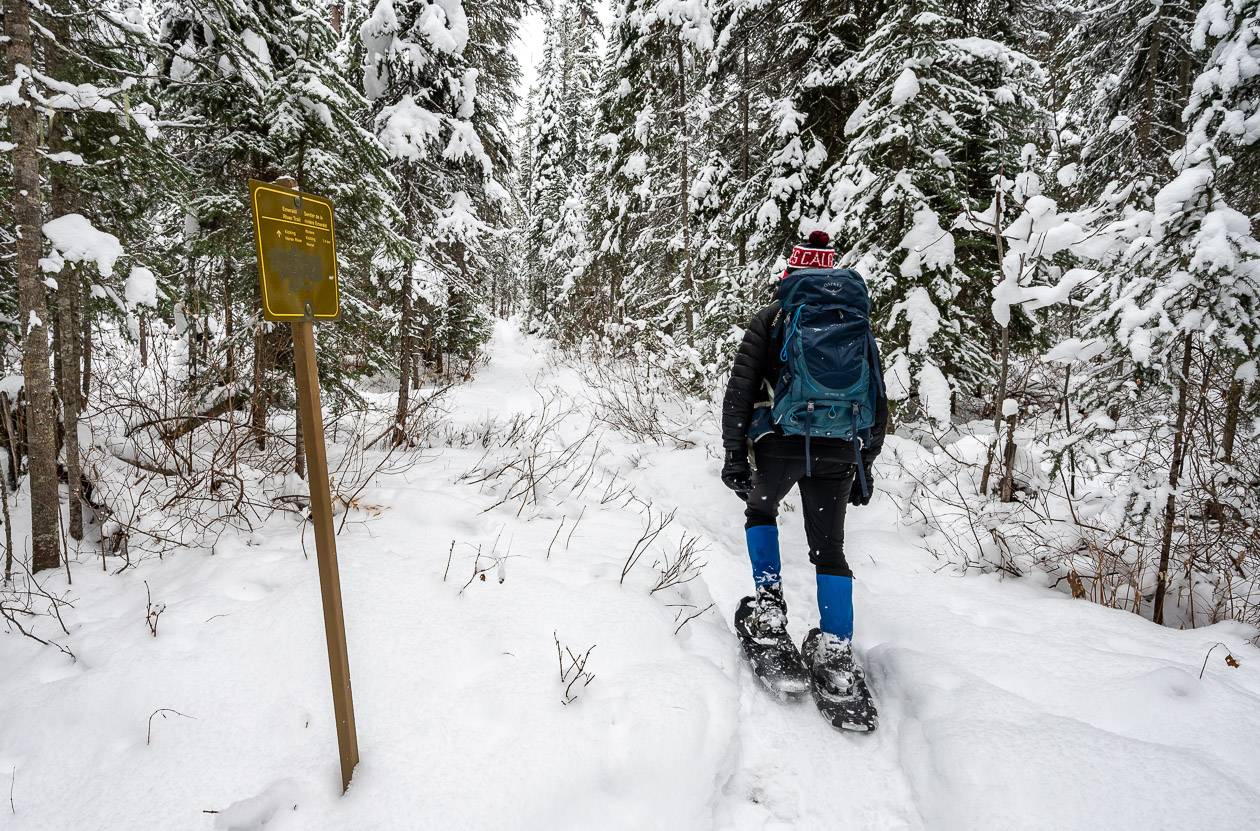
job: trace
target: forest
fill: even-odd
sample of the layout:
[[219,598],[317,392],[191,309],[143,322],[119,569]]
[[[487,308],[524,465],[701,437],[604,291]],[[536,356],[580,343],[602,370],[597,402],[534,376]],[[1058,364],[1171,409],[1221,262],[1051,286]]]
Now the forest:
[[[631,583],[643,551],[670,539],[644,598],[674,597],[665,629],[699,630],[714,603],[726,615],[718,579],[696,597],[703,537],[724,546],[722,531],[682,527],[691,490],[717,482],[719,397],[749,318],[770,301],[793,245],[819,230],[868,285],[895,441],[878,461],[888,526],[906,529],[933,568],[995,592],[1035,590],[1124,613],[1137,641],[1205,629],[1184,663],[1191,679],[1211,642],[1223,642],[1236,669],[1260,619],[1260,0],[167,0],[2,0],[6,77],[0,88],[0,423],[3,568],[1,642],[46,681],[52,659],[89,666],[116,613],[154,643],[188,636],[147,590],[194,558],[265,548],[281,527],[299,567],[309,542],[307,473],[290,327],[263,320],[248,180],[286,181],[335,203],[341,319],[315,325],[338,529],[344,551],[409,513],[431,514],[436,526],[408,528],[444,592],[449,572],[462,598],[431,600],[447,616],[522,556],[549,562],[601,521],[599,549],[644,536],[610,567]],[[966,801],[951,826],[944,785],[933,802],[912,782],[926,827],[1023,827]],[[0,726],[0,779],[13,768],[21,816],[23,741]],[[567,710],[574,689],[553,623],[539,626],[551,674],[558,654]],[[505,524],[491,527],[457,504],[470,487]],[[542,827],[589,827],[581,800]],[[149,731],[203,730],[205,722],[150,717]],[[441,482],[422,504],[402,502],[415,477]],[[566,381],[520,393],[546,372]],[[680,807],[672,826],[705,828]],[[285,784],[263,802],[299,801]],[[1089,827],[1086,808],[1058,827]],[[633,811],[625,827],[657,827]]]

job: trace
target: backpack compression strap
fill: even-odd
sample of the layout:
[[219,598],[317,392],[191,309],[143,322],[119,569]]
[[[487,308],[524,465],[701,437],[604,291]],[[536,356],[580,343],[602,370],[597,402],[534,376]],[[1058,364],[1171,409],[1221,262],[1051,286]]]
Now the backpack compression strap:
[[856,473],[856,480],[860,487],[862,495],[865,497],[870,495],[869,486],[865,474],[864,465],[861,455],[863,443],[857,429],[857,423],[859,412],[859,405],[855,402],[851,409],[851,427]]
[[[853,437],[854,452],[856,472],[856,479],[860,487],[863,497],[870,497],[870,489],[865,473],[865,465],[861,455],[863,444],[857,430],[858,407],[855,402],[851,412],[852,416],[851,430]],[[878,345],[870,326],[868,324],[867,341],[867,356],[874,375],[879,394],[884,394],[884,386],[878,354]]]

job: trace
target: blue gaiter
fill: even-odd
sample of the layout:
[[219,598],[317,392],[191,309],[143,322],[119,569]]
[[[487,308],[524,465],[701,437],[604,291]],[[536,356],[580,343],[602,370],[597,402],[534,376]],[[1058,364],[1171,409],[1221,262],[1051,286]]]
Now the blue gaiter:
[[746,539],[754,580],[757,586],[779,583],[781,579],[780,574],[781,566],[778,529],[775,525],[758,525],[746,529]]
[[854,615],[852,597],[852,577],[817,574],[817,595],[820,618],[820,627],[822,631],[844,639],[851,639],[853,632],[853,623]]

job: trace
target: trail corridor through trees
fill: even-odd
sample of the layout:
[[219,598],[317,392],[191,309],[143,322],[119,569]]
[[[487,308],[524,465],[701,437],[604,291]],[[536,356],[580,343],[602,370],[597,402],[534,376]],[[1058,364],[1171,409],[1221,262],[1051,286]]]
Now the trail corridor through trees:
[[[720,445],[710,404],[660,399],[656,440],[630,431],[615,404],[652,402],[649,382],[617,389],[617,370],[572,359],[500,322],[485,369],[439,402],[416,463],[386,472],[354,500],[339,538],[362,760],[347,796],[340,798],[313,557],[292,515],[278,516],[252,535],[224,537],[212,551],[184,550],[110,576],[82,562],[44,579],[45,588],[77,601],[64,611],[76,660],[17,635],[0,639],[0,787],[13,793],[4,828],[359,829],[869,829],[1246,827],[1259,798],[1260,764],[1247,737],[1260,736],[1260,663],[1251,660],[1238,623],[1176,631],[1021,580],[959,575],[932,557],[898,515],[899,463],[918,449],[896,438],[879,461],[881,494],[852,515],[847,550],[857,576],[858,645],[884,715],[877,734],[840,735],[808,703],[782,704],[766,695],[741,661],[729,619],[750,584],[739,503],[716,478]],[[796,497],[781,517],[792,633],[802,638],[817,616]],[[1230,670],[1220,649],[1203,661],[1218,640],[1244,663]],[[165,605],[153,633],[146,623],[146,603]]]

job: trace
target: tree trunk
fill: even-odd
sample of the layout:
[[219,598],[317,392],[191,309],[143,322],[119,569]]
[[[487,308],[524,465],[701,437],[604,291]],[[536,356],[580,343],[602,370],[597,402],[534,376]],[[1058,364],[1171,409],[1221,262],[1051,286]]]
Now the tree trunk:
[[7,393],[0,391],[0,424],[3,428],[3,439],[6,444],[8,463],[8,480],[12,488],[16,489],[20,481],[22,469],[21,460],[21,449],[11,415],[17,402],[11,403],[8,398]]
[[693,344],[694,338],[696,303],[693,267],[693,259],[690,242],[689,202],[690,179],[688,161],[688,139],[685,54],[682,39],[678,37],[675,43],[678,79],[679,177],[679,194],[680,206],[679,217],[683,238],[684,272],[683,276],[685,327],[688,344]]
[[193,388],[199,371],[198,354],[199,350],[198,341],[198,323],[197,319],[198,307],[195,297],[197,290],[193,257],[189,256],[186,267],[184,293],[182,303],[186,326],[187,376],[189,388]]
[[0,477],[0,506],[5,534],[5,546],[4,581],[8,585],[12,580],[13,546],[12,523],[9,509],[8,490],[4,477]]
[[[49,362],[48,324],[49,312],[40,268],[42,211],[37,115],[23,84],[19,89],[20,105],[8,107],[11,149],[13,217],[17,233],[15,264],[19,291],[19,327],[23,334],[23,370],[27,403],[27,451],[29,455],[32,571],[59,567],[60,561],[59,534],[59,492],[54,407]],[[32,42],[28,0],[10,0],[5,11],[9,77],[26,76],[32,67]]]
[[[66,264],[59,275],[56,297],[57,306],[59,369],[58,377],[64,435],[64,450],[68,497],[68,534],[76,541],[83,539],[82,478],[78,438],[78,427],[80,412],[80,386],[79,329],[76,319],[80,281],[77,266]],[[74,198],[74,183],[53,165],[50,210],[55,218],[70,212]],[[54,153],[64,149],[60,125],[54,125],[50,137],[50,148]]]
[[1226,401],[1226,410],[1222,438],[1222,461],[1228,465],[1233,465],[1234,457],[1237,429],[1241,414],[1244,389],[1242,380],[1234,379],[1229,388]]
[[1017,420],[1017,415],[1013,414],[1007,417],[1006,426],[1007,426],[1006,439],[1003,455],[1003,474],[999,488],[999,497],[1001,502],[1009,503],[1014,501],[1014,493],[1013,476],[1016,454],[1015,431]]
[[[1009,371],[1009,319],[1008,324],[1002,327],[1000,348],[1001,354],[1000,372],[994,402],[994,436],[981,477],[980,492],[982,497],[987,498],[989,491],[989,484],[997,445],[1000,439],[1003,416],[1003,405],[1006,397]],[[1002,193],[1000,188],[995,191],[994,232],[998,269],[997,278],[1000,282],[1004,278],[1002,273],[1004,253],[1003,240],[1001,235]],[[1005,502],[1010,500],[1001,499]]]
[[[306,479],[306,459],[304,437],[304,425],[302,415],[302,409],[299,405],[295,411],[295,427],[294,432],[295,452],[294,471],[300,477]],[[295,362],[295,372],[299,371]],[[296,362],[296,349],[293,355]],[[293,333],[290,326],[290,333]]]
[[1149,146],[1152,133],[1152,123],[1160,114],[1155,112],[1155,96],[1158,82],[1159,66],[1162,50],[1163,9],[1158,9],[1150,30],[1150,40],[1145,53],[1145,76],[1143,90],[1143,111],[1137,125],[1137,150],[1140,158],[1149,159],[1152,152]]
[[250,418],[257,448],[263,450],[266,446],[267,403],[265,392],[265,378],[267,345],[264,330],[265,324],[260,318],[256,324],[254,337],[253,374],[253,388],[251,396]]
[[79,314],[82,326],[82,339],[81,343],[82,361],[82,385],[81,408],[85,408],[89,397],[92,374],[92,337],[91,312],[89,298],[81,296]]
[[1188,332],[1183,335],[1184,347],[1181,375],[1178,384],[1178,397],[1172,455],[1168,480],[1170,490],[1165,505],[1163,530],[1161,542],[1159,568],[1153,608],[1153,621],[1158,624],[1164,624],[1164,610],[1173,533],[1176,516],[1176,494],[1183,462],[1186,442],[1185,429],[1190,385],[1189,378],[1192,362],[1193,336]]
[[398,446],[406,442],[406,419],[409,407],[410,386],[412,378],[413,346],[411,332],[413,323],[412,281],[411,269],[406,268],[402,280],[400,328],[399,385],[393,445]]
[[231,295],[232,264],[230,258],[225,258],[222,285],[222,309],[224,324],[225,374],[225,383],[230,386],[235,384],[236,378],[234,333],[234,316]]
[[[742,69],[740,99],[740,154],[741,184],[747,186],[750,179],[750,119],[749,112],[750,84],[747,40],[742,47]],[[741,228],[738,237],[737,262],[742,272],[747,263],[747,232]]]

